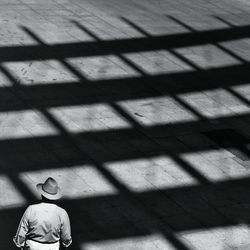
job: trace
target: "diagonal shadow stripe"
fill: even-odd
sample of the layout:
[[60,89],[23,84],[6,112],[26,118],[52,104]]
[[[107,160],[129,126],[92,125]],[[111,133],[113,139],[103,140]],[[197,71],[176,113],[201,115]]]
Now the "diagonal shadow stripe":
[[[58,83],[48,82],[47,84],[37,83],[34,85],[20,85],[17,91],[24,98],[31,103],[34,101],[44,108],[97,103],[113,102],[162,96],[162,95],[169,96],[176,94],[181,94],[195,92],[245,84],[250,81],[249,64],[245,64],[204,70],[200,72],[195,71],[164,74],[153,76],[132,77],[124,79],[102,80],[98,80],[90,81],[86,88],[84,85],[80,85],[78,81],[67,83]],[[13,94],[9,94],[13,87],[0,87],[0,103],[1,101],[0,111],[5,111],[24,110],[29,108],[19,102]],[[149,89],[147,86],[153,86]]]
[[[208,144],[198,144],[194,147],[188,147],[184,145],[173,136],[175,133],[179,134],[191,132],[190,133],[201,131],[207,131],[227,126],[225,124],[236,124],[240,121],[249,120],[250,115],[243,115],[239,116],[233,116],[225,118],[212,119],[208,122],[202,121],[182,122],[166,125],[161,125],[149,127],[145,127],[143,131],[145,135],[155,136],[155,140],[159,142],[162,147],[162,151],[159,150],[159,146],[144,136],[140,135],[136,129],[126,128],[128,129],[112,129],[105,131],[84,132],[72,134],[81,144],[84,149],[102,163],[116,161],[121,161],[135,159],[142,159],[159,156],[166,155],[166,152],[177,155],[185,153],[196,153],[213,149],[216,149]],[[10,163],[6,168],[14,169],[18,172],[41,169],[45,165],[49,168],[53,168],[68,167],[81,164],[89,163],[89,160],[69,145],[63,136],[57,135],[39,136],[29,138],[11,139],[0,140],[1,156],[2,160]],[[60,160],[56,161],[55,155]]]
[[[205,31],[201,31],[194,33],[186,33],[167,35],[155,37],[145,38],[124,39],[107,41],[82,42],[59,44],[54,44],[48,47],[44,47],[39,45],[19,46],[8,47],[6,46],[0,48],[0,62],[8,62],[34,60],[39,60],[60,59],[72,57],[97,56],[109,55],[110,54],[140,52],[154,50],[168,49],[199,45],[204,44],[235,40],[249,37],[250,33],[249,32],[250,26],[248,25],[238,27],[234,27]],[[91,49],[94,47],[98,48],[95,50]]]

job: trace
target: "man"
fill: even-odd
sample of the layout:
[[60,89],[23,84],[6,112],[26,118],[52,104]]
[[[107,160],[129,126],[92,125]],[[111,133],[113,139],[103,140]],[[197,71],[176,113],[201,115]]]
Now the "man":
[[25,250],[59,250],[60,246],[60,241],[66,248],[72,243],[70,223],[69,217],[66,211],[62,208],[55,204],[55,201],[61,198],[60,188],[58,186],[57,181],[50,177],[44,182],[37,185],[37,188],[42,197],[42,199],[40,203],[28,206],[21,220],[16,234],[13,240],[17,247],[21,248]]

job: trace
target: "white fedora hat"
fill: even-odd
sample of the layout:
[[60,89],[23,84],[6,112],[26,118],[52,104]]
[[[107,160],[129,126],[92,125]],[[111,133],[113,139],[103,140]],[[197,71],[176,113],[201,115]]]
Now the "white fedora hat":
[[61,191],[56,180],[50,177],[43,183],[40,183],[36,185],[37,189],[40,193],[42,195],[46,198],[50,200],[57,200],[61,198],[62,196]]

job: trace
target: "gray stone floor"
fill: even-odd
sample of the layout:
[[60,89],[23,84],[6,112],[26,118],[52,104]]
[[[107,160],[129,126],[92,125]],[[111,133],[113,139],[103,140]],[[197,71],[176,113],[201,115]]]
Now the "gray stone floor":
[[[71,219],[74,250],[155,250],[209,250],[250,249],[250,157],[250,127],[250,73],[249,69],[250,53],[250,0],[224,0],[218,1],[196,0],[155,0],[109,0],[0,0],[0,212],[0,234],[1,250],[15,249],[12,239],[25,207],[39,199],[34,186],[51,176],[57,179],[63,190],[64,197],[59,204],[68,210]],[[220,143],[206,135],[208,131],[227,132]]]

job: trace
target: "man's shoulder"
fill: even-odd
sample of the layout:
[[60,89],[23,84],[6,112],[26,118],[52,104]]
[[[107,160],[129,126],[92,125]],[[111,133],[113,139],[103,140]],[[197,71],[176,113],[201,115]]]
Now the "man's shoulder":
[[28,205],[27,209],[32,210],[32,209],[36,209],[37,207],[41,206],[41,203],[34,203],[36,204],[32,204]]
[[31,204],[27,206],[26,211],[27,212],[35,211],[37,208],[39,204]]
[[26,207],[26,211],[32,210],[36,204],[31,204]]
[[56,205],[58,209],[63,215],[68,213],[67,212],[65,209],[58,205]]

